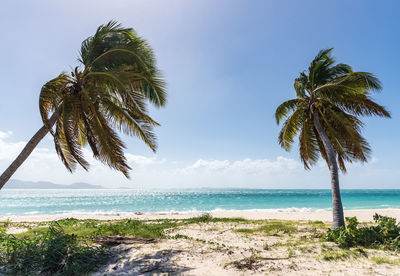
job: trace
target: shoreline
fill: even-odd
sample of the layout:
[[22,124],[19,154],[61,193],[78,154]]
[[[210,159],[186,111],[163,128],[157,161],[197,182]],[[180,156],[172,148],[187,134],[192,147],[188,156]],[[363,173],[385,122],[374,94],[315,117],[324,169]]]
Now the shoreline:
[[[161,212],[157,213],[147,212],[137,212],[118,214],[70,214],[28,215],[22,216],[16,215],[4,216],[0,216],[0,221],[4,221],[8,220],[12,222],[42,222],[58,220],[68,218],[84,219],[107,220],[117,220],[130,218],[135,219],[151,220],[156,219],[185,219],[194,217],[206,213],[210,213],[213,217],[220,218],[236,218],[238,217],[251,220],[276,219],[283,220],[319,221],[328,222],[328,223],[332,221],[332,211],[279,211],[257,210],[234,210],[222,211],[198,212]],[[381,215],[395,218],[400,222],[400,208],[389,208],[385,209],[369,209],[347,210],[344,211],[346,217],[351,217],[356,216],[360,222],[368,222],[373,221],[373,216],[376,212]]]

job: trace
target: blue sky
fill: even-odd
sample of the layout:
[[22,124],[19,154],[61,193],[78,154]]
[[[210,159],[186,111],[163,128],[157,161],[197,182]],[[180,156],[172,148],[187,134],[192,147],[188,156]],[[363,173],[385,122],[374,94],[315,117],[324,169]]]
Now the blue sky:
[[[321,48],[335,47],[334,54],[338,61],[352,65],[355,70],[376,73],[383,83],[384,91],[374,96],[377,102],[386,106],[392,113],[393,119],[367,118],[364,133],[373,148],[372,162],[364,166],[355,165],[343,179],[343,187],[374,187],[399,188],[400,168],[398,158],[400,152],[397,141],[400,135],[399,52],[400,46],[398,13],[400,6],[399,1],[232,1],[150,1],[7,1],[1,1],[0,22],[3,27],[1,43],[0,92],[4,100],[0,102],[0,170],[4,169],[16,153],[41,125],[38,109],[38,95],[42,85],[62,71],[68,71],[78,64],[76,60],[81,41],[95,32],[97,26],[113,19],[120,21],[124,26],[132,27],[153,46],[161,69],[168,83],[168,104],[166,108],[152,111],[152,116],[163,125],[156,130],[159,141],[159,150],[155,156],[140,141],[124,136],[134,168],[132,181],[128,182],[118,175],[96,164],[90,174],[79,171],[71,176],[54,157],[51,139],[45,139],[30,161],[16,174],[15,178],[68,183],[74,181],[96,182],[116,188],[120,183],[134,187],[165,186],[193,187],[197,186],[295,187],[329,188],[329,175],[323,163],[308,173],[299,166],[296,148],[287,154],[277,143],[278,127],[273,118],[274,110],[282,101],[294,97],[293,81]],[[291,170],[294,175],[282,177],[275,176]],[[102,178],[96,178],[94,171],[101,172]],[[157,176],[161,170],[166,175]],[[249,168],[258,170],[249,173]]]

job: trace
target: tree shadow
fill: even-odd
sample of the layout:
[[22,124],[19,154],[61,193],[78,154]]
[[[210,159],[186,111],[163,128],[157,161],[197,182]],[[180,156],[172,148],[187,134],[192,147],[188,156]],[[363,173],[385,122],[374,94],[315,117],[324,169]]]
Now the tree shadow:
[[[112,261],[105,267],[106,271],[98,272],[93,275],[111,275],[115,276],[130,275],[151,275],[170,274],[179,275],[185,272],[192,270],[193,268],[178,265],[173,261],[174,257],[178,255],[184,251],[182,250],[159,250],[152,254],[148,254],[139,258],[131,259],[132,257],[127,254]],[[120,248],[118,251],[123,254],[124,251],[136,250],[137,248],[130,247],[129,249]]]

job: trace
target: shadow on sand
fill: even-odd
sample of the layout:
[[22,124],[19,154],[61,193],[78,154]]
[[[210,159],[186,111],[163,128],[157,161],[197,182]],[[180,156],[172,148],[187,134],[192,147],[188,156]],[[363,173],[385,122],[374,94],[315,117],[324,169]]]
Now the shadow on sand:
[[125,245],[120,245],[115,248],[119,256],[115,258],[104,267],[93,275],[111,275],[115,276],[130,275],[157,275],[168,274],[179,275],[185,272],[192,270],[192,268],[176,265],[173,260],[175,256],[180,254],[183,250],[160,250],[152,254],[148,254],[133,260],[128,251],[135,250],[141,250],[137,248],[128,247]]

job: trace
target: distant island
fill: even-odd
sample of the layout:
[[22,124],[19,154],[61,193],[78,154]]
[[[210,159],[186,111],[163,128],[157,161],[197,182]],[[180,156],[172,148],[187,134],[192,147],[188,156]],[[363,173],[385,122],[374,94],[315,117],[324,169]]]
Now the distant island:
[[36,182],[17,180],[11,179],[4,187],[4,189],[106,189],[106,188],[100,185],[94,185],[86,183],[75,183],[67,185],[59,184],[54,184],[56,183],[42,181]]

